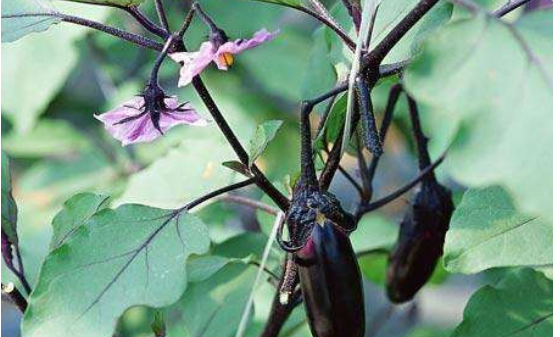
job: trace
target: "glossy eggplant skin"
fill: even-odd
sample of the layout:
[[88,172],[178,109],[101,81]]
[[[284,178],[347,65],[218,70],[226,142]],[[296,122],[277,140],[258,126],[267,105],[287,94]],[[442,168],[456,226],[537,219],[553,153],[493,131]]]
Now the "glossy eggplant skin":
[[395,303],[402,303],[410,300],[428,280],[432,274],[443,251],[445,237],[454,208],[450,192],[433,180],[422,183],[419,190],[415,195],[411,206],[401,224],[397,243],[389,258],[389,262],[386,280],[387,293],[390,300]]
[[361,275],[356,257],[347,234],[339,227],[328,220],[321,224],[315,225],[305,245],[296,255],[296,261],[308,319],[311,330],[314,337],[363,337],[365,329],[365,317],[363,293]]

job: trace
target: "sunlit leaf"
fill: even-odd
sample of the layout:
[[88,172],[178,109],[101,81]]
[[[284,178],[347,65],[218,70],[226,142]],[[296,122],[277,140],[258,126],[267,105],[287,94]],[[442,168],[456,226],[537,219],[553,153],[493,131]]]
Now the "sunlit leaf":
[[533,266],[551,264],[553,259],[552,248],[552,225],[537,217],[524,215],[516,210],[509,195],[502,189],[497,187],[482,189],[472,189],[467,191],[452,217],[450,228],[445,239],[444,254],[445,267],[448,271],[456,273],[475,273],[488,268],[510,266]]
[[261,123],[257,128],[250,142],[249,161],[249,166],[251,166],[254,162],[265,150],[268,143],[272,141],[283,122],[278,120],[272,120]]
[[453,143],[444,167],[457,179],[466,186],[483,187],[498,184],[505,186],[521,212],[540,217],[545,221],[552,222],[552,122],[552,11],[544,10],[529,13],[513,24],[482,15],[468,20],[460,20],[443,28],[427,43],[421,56],[410,66],[405,74],[405,86],[421,105],[421,113],[430,137],[439,139],[434,143],[443,146]]

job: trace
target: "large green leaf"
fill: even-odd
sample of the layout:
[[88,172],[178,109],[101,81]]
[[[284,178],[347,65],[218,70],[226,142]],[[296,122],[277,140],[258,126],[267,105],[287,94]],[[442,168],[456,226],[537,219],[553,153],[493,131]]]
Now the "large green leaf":
[[107,206],[108,197],[102,195],[98,195],[90,193],[82,193],[74,196],[65,202],[62,209],[55,217],[52,222],[53,232],[50,246],[52,250],[56,249],[67,241],[75,231],[92,217],[99,210]]
[[135,305],[159,307],[167,306],[178,300],[184,292],[187,282],[186,261],[189,255],[205,253],[209,247],[209,239],[206,226],[195,216],[188,213],[152,208],[140,205],[124,205],[114,210],[104,208],[83,225],[61,246],[49,254],[42,268],[37,286],[31,296],[22,326],[23,336],[60,337],[69,336],[96,337],[111,336],[118,318],[128,308]]
[[277,132],[281,126],[283,122],[279,120],[270,120],[262,123],[258,126],[250,142],[249,159],[249,166],[251,166],[255,161],[265,150],[267,146],[274,138]]
[[[51,1],[45,0],[4,0],[2,3],[1,13],[2,19],[2,25],[1,42],[11,42],[31,33],[43,31],[49,28],[53,24],[58,23],[62,20],[54,15],[59,12],[51,5]],[[31,14],[38,14],[34,16],[27,16]]]
[[510,274],[493,287],[489,285],[482,288],[472,296],[464,311],[462,322],[453,333],[451,337],[470,337],[491,336],[506,337],[510,336],[521,337],[547,337],[552,336],[552,317],[553,313],[552,288],[552,281],[548,280],[541,274],[530,269],[523,269]]
[[[87,32],[88,28],[72,25],[58,25],[45,34],[34,34],[14,43],[2,44],[2,64],[1,79],[4,84],[2,88],[2,115],[10,120],[14,125],[17,131],[22,132],[31,130],[37,119],[45,110],[50,102],[62,87],[79,59],[79,54],[74,44]],[[108,12],[108,8],[83,8],[79,12],[91,19],[101,21]],[[74,9],[69,6],[65,6],[70,11]],[[4,1],[1,8],[4,12]],[[2,26],[7,20],[2,20]]]
[[437,144],[453,144],[446,162],[446,169],[459,181],[469,186],[480,187],[501,184],[511,193],[516,204],[523,213],[541,217],[546,221],[552,221],[552,11],[546,10],[529,13],[513,24],[503,22],[497,19],[481,15],[469,20],[460,20],[443,28],[425,47],[422,55],[410,66],[405,75],[405,86],[422,106],[421,112],[431,136],[438,139]]
[[131,176],[127,187],[118,203],[139,203],[157,207],[176,208],[215,189],[222,187],[239,179],[240,175],[221,165],[221,163],[235,157],[226,140],[216,137],[199,139],[189,139],[153,163],[147,168]]
[[508,266],[533,266],[551,264],[553,259],[552,225],[537,217],[520,214],[515,208],[509,195],[502,189],[497,186],[484,189],[472,189],[467,191],[453,215],[444,248],[444,260],[446,269],[451,272],[460,273],[475,273],[490,268]]
[[7,237],[10,243],[14,244],[18,244],[17,225],[17,213],[18,215],[17,205],[12,195],[12,190],[10,160],[3,150],[1,152],[1,225],[2,231]]
[[235,333],[240,320],[256,274],[256,268],[251,268],[247,265],[239,262],[227,265],[218,272],[203,282],[190,284],[181,300],[166,310],[167,319],[167,331],[169,337],[180,336],[203,336],[230,337]]

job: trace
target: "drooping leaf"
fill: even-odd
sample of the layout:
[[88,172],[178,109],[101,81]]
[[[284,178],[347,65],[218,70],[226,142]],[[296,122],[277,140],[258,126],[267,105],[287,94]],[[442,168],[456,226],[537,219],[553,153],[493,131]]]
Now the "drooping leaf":
[[218,272],[204,281],[190,285],[181,300],[166,310],[167,320],[166,324],[169,337],[178,337],[187,335],[200,336],[230,337],[235,333],[256,274],[256,269],[241,263],[233,263],[224,267]]
[[472,296],[463,313],[463,321],[450,336],[455,337],[468,337],[491,336],[507,337],[511,336],[520,337],[547,337],[552,336],[552,316],[553,312],[552,289],[552,282],[544,277],[541,273],[528,269],[523,269],[510,274],[494,286],[488,285],[480,289]]
[[65,243],[77,229],[85,223],[97,212],[101,209],[107,206],[108,197],[89,193],[82,193],[74,196],[65,202],[62,209],[55,217],[52,222],[53,232],[50,247],[52,251]]
[[120,315],[128,308],[135,305],[158,307],[168,306],[180,298],[187,285],[187,259],[190,254],[204,254],[209,249],[209,239],[206,226],[195,216],[188,213],[152,208],[140,205],[124,205],[114,210],[105,209],[98,212],[88,221],[77,229],[68,241],[48,255],[42,268],[37,285],[29,301],[29,307],[25,314],[22,326],[23,336],[59,337],[70,336],[97,337],[110,336]]
[[272,141],[283,122],[279,120],[272,120],[261,123],[257,128],[250,142],[249,161],[249,166],[252,166],[254,162],[265,150],[268,143]]
[[552,222],[552,11],[545,10],[529,13],[513,24],[483,15],[467,20],[459,20],[443,28],[427,43],[421,56],[405,72],[405,87],[421,105],[421,112],[430,136],[439,140],[434,143],[444,146],[453,143],[444,167],[458,180],[467,186],[482,187],[499,184],[507,188],[521,212],[540,217],[545,221]]
[[11,42],[31,33],[43,31],[47,29],[53,24],[59,23],[61,19],[55,15],[60,13],[54,7],[50,1],[46,0],[4,0],[2,3],[1,13],[2,19],[2,25],[1,42]]
[[89,144],[86,138],[65,121],[61,120],[50,120],[46,119],[38,122],[37,124],[29,133],[23,134],[16,132],[9,133],[2,138],[3,149],[15,157],[41,157],[71,154],[75,153],[88,147]]
[[452,217],[450,228],[446,237],[444,249],[444,260],[446,269],[451,272],[471,274],[494,267],[515,266],[533,266],[551,264],[553,259],[552,248],[552,225],[538,217],[523,215],[516,210],[510,196],[502,189],[497,186],[483,189],[472,189],[467,191]]
[[1,212],[2,220],[1,224],[2,232],[4,233],[11,244],[18,244],[17,225],[17,216],[18,214],[17,205],[12,195],[10,159],[2,149],[1,154]]

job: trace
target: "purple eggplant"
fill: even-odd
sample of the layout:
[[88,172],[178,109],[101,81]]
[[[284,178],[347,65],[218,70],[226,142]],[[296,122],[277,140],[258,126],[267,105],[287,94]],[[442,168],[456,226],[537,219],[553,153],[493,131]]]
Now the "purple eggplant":
[[296,253],[296,261],[307,314],[310,327],[314,337],[364,337],[365,321],[364,304],[361,275],[355,254],[345,230],[329,220],[315,224],[303,248]]
[[397,243],[389,258],[389,264],[386,279],[387,293],[390,300],[396,303],[401,303],[410,300],[428,280],[432,274],[443,251],[444,240],[454,208],[450,192],[444,187],[437,183],[436,179],[429,179],[421,184],[420,188],[414,197],[410,208],[401,224]]

